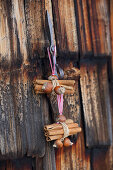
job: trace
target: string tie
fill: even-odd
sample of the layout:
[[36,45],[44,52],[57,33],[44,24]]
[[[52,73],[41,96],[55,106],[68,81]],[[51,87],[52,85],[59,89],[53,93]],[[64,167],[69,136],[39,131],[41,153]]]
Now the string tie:
[[61,139],[61,141],[64,141],[65,138],[69,136],[69,129],[66,123],[62,122],[58,122],[62,125],[64,131],[64,135]]

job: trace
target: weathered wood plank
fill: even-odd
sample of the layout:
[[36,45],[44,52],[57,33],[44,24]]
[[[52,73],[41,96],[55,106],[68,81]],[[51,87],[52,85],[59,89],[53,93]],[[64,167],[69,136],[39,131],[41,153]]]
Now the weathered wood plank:
[[113,19],[113,0],[111,0],[110,3],[110,26],[111,40],[111,46],[112,52],[111,65],[111,79],[113,82],[113,21],[112,23]]
[[68,57],[70,53],[71,57],[73,55],[77,60],[77,55],[74,55],[78,53],[78,43],[76,27],[76,20],[75,15],[74,2],[70,0],[67,1],[63,0],[62,1],[60,0],[56,1],[52,0],[53,8],[53,12],[54,26],[56,38],[56,42],[57,46],[58,55],[64,55],[62,56],[68,55]]
[[88,8],[87,1],[85,0],[77,0],[75,1],[76,17],[78,18],[77,22],[78,20],[78,26],[77,24],[78,32],[79,46],[81,54],[81,58],[85,57],[85,56],[89,57],[90,55],[90,58],[93,53],[92,44],[91,37],[90,24],[89,20],[88,11],[89,9]]
[[1,9],[1,22],[2,20],[0,27],[1,31],[0,40],[0,44],[1,48],[0,49],[1,61],[2,69],[7,69],[11,67],[12,69],[16,67],[19,68],[21,67],[22,61],[25,65],[27,62],[26,35],[25,31],[26,29],[25,25],[24,6],[24,2],[23,0],[15,1],[16,0],[8,1],[2,1],[2,0],[0,1]]
[[14,160],[0,161],[0,169],[3,170],[23,170],[21,169],[26,170],[32,170],[33,168],[33,164],[34,160],[31,158],[24,158],[22,159]]
[[100,57],[98,56],[109,56],[111,53],[110,37],[109,16],[108,5],[106,0],[88,0],[89,11],[91,27],[92,40],[94,56]]
[[107,71],[107,63],[105,62],[97,63],[93,61],[93,62],[82,63],[80,68],[81,74],[80,82],[81,86],[82,97],[84,114],[85,126],[86,140],[86,144],[89,148],[90,147],[105,145],[110,145],[111,143],[112,138],[111,119],[110,101],[109,94],[108,80]]
[[[0,91],[1,97],[0,95],[1,102],[0,107],[1,125],[0,123],[1,128],[0,131],[1,141],[0,148],[2,156],[2,158],[6,158],[6,153],[8,158],[9,157],[22,157],[27,151],[27,155],[37,154],[37,153],[41,156],[43,156],[45,152],[45,141],[43,131],[43,120],[42,111],[44,108],[43,104],[43,100],[44,96],[37,96],[33,95],[32,86],[32,80],[33,79],[28,76],[29,72],[27,72],[27,76],[24,75],[21,70],[13,72],[9,73],[2,73],[2,75],[0,83]],[[35,72],[30,72],[30,76],[32,77],[34,73]]]
[[[40,158],[37,154],[36,159],[36,170],[42,169],[45,170],[54,170],[56,169],[55,158],[55,154],[53,146],[53,142],[46,142],[45,150],[45,154],[44,157]],[[50,112],[49,113],[49,109],[47,109],[49,106],[46,100],[46,99],[43,98],[43,103],[42,101],[44,109],[42,110],[43,120],[45,125],[48,124],[49,124],[53,121],[51,121],[52,116]]]
[[[0,28],[1,30],[0,39],[1,41],[0,45],[1,45],[0,51],[1,59],[0,63],[1,67],[0,84],[0,94],[1,92],[0,100],[1,98],[0,108],[1,124],[0,135],[2,140],[0,145],[1,155],[1,159],[21,157],[25,154],[31,155],[37,153],[41,156],[45,154],[45,143],[44,136],[42,131],[43,127],[42,115],[41,114],[40,97],[33,96],[32,87],[32,78],[29,78],[36,75],[36,67],[28,65],[26,41],[24,7],[24,0],[17,1],[13,0],[8,2],[0,0],[1,9],[1,19],[2,23]],[[38,148],[38,143],[42,145]],[[40,76],[42,75],[39,68]],[[36,114],[40,112],[40,115]],[[36,61],[35,65],[38,63]],[[42,148],[40,151],[41,146]],[[10,70],[11,67],[11,72]]]
[[48,48],[49,43],[47,35],[47,29],[45,20],[46,12],[47,9],[51,17],[51,21],[52,19],[52,10],[51,1],[49,0],[37,0],[35,1],[25,0],[25,11],[26,25],[27,37],[27,41],[29,56],[29,58],[30,62],[33,58],[35,59],[39,57],[45,57],[45,51],[47,46]]
[[[111,146],[105,149],[94,149],[92,153],[92,166],[94,170],[100,170],[103,166],[103,170],[109,170],[113,169],[113,143]],[[110,96],[111,102],[112,118],[112,130],[113,128],[113,86],[111,83],[110,88]],[[112,138],[113,136],[113,130],[112,132]],[[112,139],[113,141],[113,138]]]
[[37,155],[36,160],[36,170],[42,169],[45,170],[56,170],[55,158],[55,154],[54,149],[52,145],[54,144],[52,143],[48,142],[50,143],[46,143],[46,147],[45,156],[43,158],[39,158]]
[[76,143],[71,146],[73,147],[64,148],[64,147],[61,149],[57,149],[56,152],[56,169],[58,170],[62,169],[60,170],[81,170],[79,169],[89,170],[91,169],[90,164],[90,152],[86,149],[85,148],[83,132],[79,134],[77,139]]
[[[0,35],[1,46],[0,51],[0,64],[1,68],[0,83],[0,95],[1,102],[0,107],[1,125],[0,134],[1,138],[0,145],[1,157],[2,159],[11,158],[21,157],[25,155],[32,155],[38,154],[39,156],[43,156],[45,152],[45,141],[43,131],[43,117],[42,113],[44,109],[47,111],[48,108],[44,108],[43,101],[45,97],[40,95],[36,96],[32,90],[32,82],[34,77],[37,76],[41,79],[41,62],[36,60],[40,57],[36,54],[38,53],[41,57],[42,50],[46,46],[40,46],[41,51],[37,51],[34,47],[35,45],[38,50],[37,42],[40,43],[43,39],[46,43],[45,36],[45,11],[48,10],[52,18],[51,1],[48,0],[44,1],[31,2],[20,0],[16,1],[14,0],[5,2],[1,0],[0,3],[1,7],[0,9],[2,25],[0,27],[1,32]],[[30,41],[31,47],[30,49],[28,45],[29,34],[32,34]],[[27,19],[31,19],[29,23]],[[25,31],[29,28],[29,32]],[[36,12],[39,7],[38,13]],[[25,9],[23,8],[25,4]],[[43,8],[40,7],[43,6]]]

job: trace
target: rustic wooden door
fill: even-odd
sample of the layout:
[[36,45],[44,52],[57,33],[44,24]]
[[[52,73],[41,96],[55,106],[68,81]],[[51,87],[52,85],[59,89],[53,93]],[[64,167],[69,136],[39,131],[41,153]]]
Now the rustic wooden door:
[[[113,20],[113,1],[101,0],[0,0],[0,160],[0,170],[19,170],[23,169],[28,170],[34,169],[41,170],[81,170],[79,169],[88,170],[92,169],[97,170],[103,169],[108,170],[113,169],[112,126],[113,100]],[[47,143],[44,138],[43,129],[44,124],[48,124],[54,122],[54,109],[46,95],[36,95],[32,87],[34,78],[42,79],[46,79],[50,73],[49,63],[47,53],[47,48],[49,44],[47,33],[46,21],[45,15],[47,9],[52,20],[54,31],[54,39],[57,49],[57,62],[63,69],[65,74],[64,79],[73,79],[76,81],[75,92],[73,95],[64,95],[64,115],[68,118],[72,118],[76,122],[80,124],[82,128],[82,132],[77,136],[70,138],[74,143],[72,147],[59,149],[54,150],[52,143]]]

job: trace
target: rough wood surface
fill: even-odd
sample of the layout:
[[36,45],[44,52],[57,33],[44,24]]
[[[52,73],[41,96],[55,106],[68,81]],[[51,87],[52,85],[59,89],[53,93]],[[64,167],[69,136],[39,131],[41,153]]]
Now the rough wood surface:
[[94,61],[92,62],[82,63],[80,68],[81,74],[80,82],[81,86],[82,97],[84,114],[85,127],[86,139],[86,144],[89,148],[90,147],[105,145],[110,145],[111,143],[112,138],[111,119],[110,101],[109,94],[108,80],[107,71],[107,63],[103,62],[95,63]]
[[84,139],[83,133],[80,133],[78,136],[76,143],[71,146],[73,147],[69,147],[67,148],[63,147],[62,149],[57,149],[56,152],[56,170],[78,170],[82,169],[85,170],[89,170],[91,169],[90,164],[90,151],[89,151],[85,148]]
[[76,15],[78,19],[77,21],[79,22],[77,24],[78,32],[79,47],[81,54],[80,58],[81,56],[81,58],[86,57],[91,57],[91,56],[93,53],[92,48],[91,33],[90,29],[90,25],[88,13],[89,8],[88,10],[87,0],[76,0],[75,3],[75,9]]
[[27,41],[29,56],[29,60],[32,61],[32,59],[36,58],[40,56],[41,58],[45,57],[45,53],[46,49],[49,45],[48,37],[47,35],[46,18],[46,11],[47,9],[51,17],[51,21],[52,19],[52,8],[51,1],[49,0],[39,0],[33,1],[25,0],[25,9],[26,27]]
[[[113,142],[112,145],[110,147],[102,149],[94,149],[92,153],[92,168],[95,170],[100,170],[102,168],[104,170],[112,170],[113,168]],[[110,88],[110,95],[111,103],[112,119],[112,130],[113,128],[113,86],[111,83]],[[113,130],[112,132],[112,142],[113,140]]]
[[[43,125],[44,125],[43,121],[42,110],[45,109],[42,102],[45,96],[35,96],[32,90],[32,82],[34,77],[38,76],[40,79],[42,74],[41,71],[41,63],[42,62],[38,61],[39,56],[31,57],[34,56],[34,47],[28,55],[29,50],[28,49],[27,42],[29,38],[28,34],[26,32],[26,17],[24,9],[24,5],[28,5],[28,2],[24,2],[23,0],[16,1],[14,0],[10,1],[6,1],[0,0],[0,22],[1,20],[0,29],[0,89],[0,136],[1,140],[0,141],[0,145],[1,159],[11,158],[22,157],[26,154],[26,155],[39,154],[39,156],[43,156],[45,152],[45,141],[43,133]],[[47,2],[46,0],[46,5],[48,5]],[[29,12],[32,14],[34,12]],[[30,61],[32,57],[32,62]],[[40,3],[42,2],[36,1]]]
[[111,79],[113,83],[113,0],[111,0],[110,3],[110,26],[111,40],[111,47],[112,51],[111,64]]
[[[53,146],[53,142],[46,142],[45,149],[45,154],[44,156],[40,158],[38,153],[37,157],[36,155],[36,170],[43,170],[41,169],[46,170],[56,170],[55,158],[55,154]],[[43,121],[44,121],[44,125],[46,124],[50,124],[52,116],[49,111],[48,109],[47,111],[47,109],[49,106],[46,100],[47,99],[43,100],[44,104],[44,107],[45,109],[43,109],[42,114],[44,118]]]
[[26,158],[15,160],[0,161],[0,170],[31,170],[35,167],[33,165],[35,161],[36,160],[34,160],[30,157],[31,158]]
[[108,5],[106,0],[88,0],[89,12],[91,27],[92,40],[94,56],[100,57],[98,56],[109,56],[111,53],[110,35],[109,18],[109,14]]
[[54,30],[55,28],[56,41],[58,53],[58,55],[70,55],[76,57],[77,60],[77,55],[74,55],[78,53],[78,43],[76,27],[76,22],[74,6],[74,1],[70,0],[66,1],[64,0],[60,0],[56,1],[52,0],[53,10]]

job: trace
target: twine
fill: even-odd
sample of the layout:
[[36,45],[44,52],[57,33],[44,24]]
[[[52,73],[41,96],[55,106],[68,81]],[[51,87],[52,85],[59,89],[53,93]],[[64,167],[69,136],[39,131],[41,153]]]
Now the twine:
[[61,137],[61,141],[64,141],[65,138],[69,136],[69,129],[67,125],[65,125],[67,124],[63,122],[59,122],[62,126],[64,131],[64,135],[62,139]]

